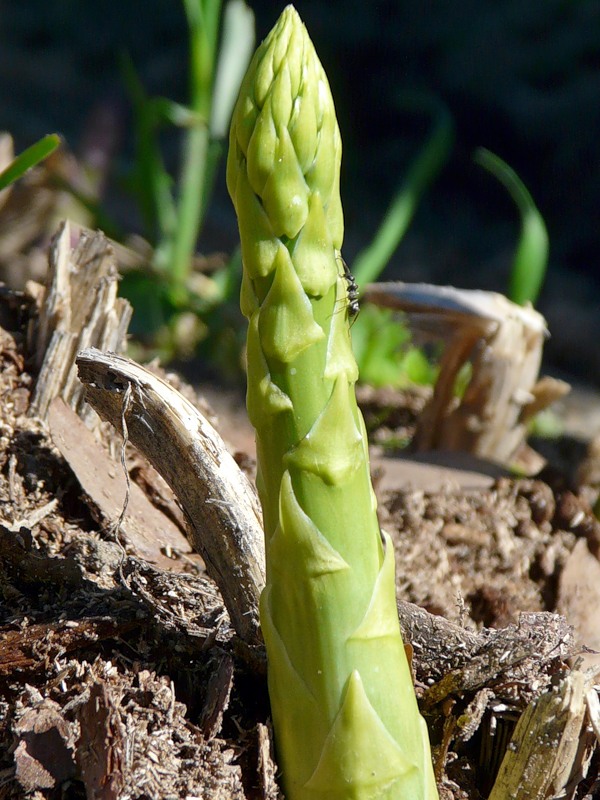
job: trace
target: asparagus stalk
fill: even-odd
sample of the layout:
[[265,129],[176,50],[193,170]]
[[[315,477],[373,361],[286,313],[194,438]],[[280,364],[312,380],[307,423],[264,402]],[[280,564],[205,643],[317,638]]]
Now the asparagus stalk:
[[293,6],[288,6],[256,53],[245,78],[233,116],[226,180],[238,217],[244,268],[240,305],[249,322],[247,346],[248,381],[247,406],[257,437],[259,495],[263,506],[268,577],[259,608],[268,657],[268,680],[278,757],[288,800],[396,799],[434,800],[437,796],[425,723],[419,714],[396,612],[393,549],[387,534],[380,532],[371,482],[364,425],[353,391],[358,372],[350,346],[347,287],[340,256],[344,228],[339,188],[341,141],[328,81],[303,24]]

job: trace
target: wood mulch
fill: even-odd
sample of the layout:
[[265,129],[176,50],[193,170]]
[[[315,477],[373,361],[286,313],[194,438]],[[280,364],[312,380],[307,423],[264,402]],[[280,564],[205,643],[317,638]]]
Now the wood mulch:
[[[123,452],[129,478],[121,470],[122,443],[110,425],[97,425],[95,436],[54,403],[45,419],[28,414],[37,374],[27,332],[34,304],[15,292],[0,295],[0,767],[0,798],[238,799],[278,798],[263,657],[242,647],[219,590],[188,542],[186,521],[168,485],[130,445]],[[523,774],[523,763],[500,767],[519,717],[553,744],[545,754],[532,753],[535,788],[527,797],[599,797],[598,657],[587,651],[599,647],[600,525],[590,509],[598,487],[583,479],[577,484],[549,464],[536,478],[517,478],[472,467],[429,465],[430,475],[410,483],[413,462],[374,452],[373,463],[383,525],[393,537],[397,555],[399,611],[421,705],[432,734],[435,768],[443,798],[488,797],[499,769],[507,774],[491,797],[527,796],[511,785],[509,772]],[[395,411],[399,430],[408,431],[421,401],[407,398],[405,412]],[[240,437],[223,403],[219,429],[224,439]],[[252,452],[237,455],[252,473]],[[120,519],[129,480],[129,511]],[[370,414],[378,399],[371,396],[365,407]]]

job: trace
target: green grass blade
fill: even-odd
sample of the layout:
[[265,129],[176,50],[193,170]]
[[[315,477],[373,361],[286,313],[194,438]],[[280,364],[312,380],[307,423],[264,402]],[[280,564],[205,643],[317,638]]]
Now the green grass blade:
[[133,105],[134,136],[135,140],[134,187],[146,228],[146,236],[154,244],[171,237],[176,224],[176,211],[171,189],[173,181],[164,166],[158,143],[157,132],[159,110],[153,100],[148,97],[130,58],[126,53],[122,58],[121,68],[125,84]]
[[534,304],[542,287],[548,263],[549,243],[547,231],[543,218],[526,187],[513,169],[495,154],[484,148],[479,148],[474,155],[475,162],[496,177],[508,191],[518,208],[521,218],[521,231],[513,262],[509,284],[509,297],[513,302],[523,305],[529,302]]
[[356,258],[352,266],[354,275],[360,287],[376,280],[383,270],[408,229],[423,194],[433,181],[446,161],[454,140],[454,125],[447,107],[436,101],[432,130],[426,142],[413,162],[399,190],[393,199],[373,240]]
[[255,37],[254,14],[243,0],[230,0],[225,7],[223,18],[223,32],[213,91],[213,103],[209,128],[212,138],[223,139],[227,136],[233,107],[237,98],[242,80],[249,64],[254,49]]
[[61,140],[59,134],[49,134],[28,148],[13,160],[9,166],[0,173],[0,191],[6,188],[20,178],[30,169],[40,163],[59,147]]
[[[173,241],[169,267],[171,287],[174,297],[185,295],[185,285],[191,269],[192,258],[202,224],[206,206],[207,195],[205,188],[208,174],[208,156],[210,140],[207,125],[203,122],[188,129],[183,149],[183,156],[179,182],[180,194],[177,212],[177,225]],[[190,109],[204,121],[210,118],[221,0],[184,0],[184,7],[188,21],[190,50]]]
[[212,88],[216,57],[221,0],[183,0],[188,26],[190,53],[190,78],[191,106],[194,110],[204,114],[208,118],[210,111],[212,96]]
[[147,101],[150,105],[153,114],[157,123],[167,123],[180,128],[189,128],[201,125],[206,125],[206,119],[186,106],[163,97],[155,97]]

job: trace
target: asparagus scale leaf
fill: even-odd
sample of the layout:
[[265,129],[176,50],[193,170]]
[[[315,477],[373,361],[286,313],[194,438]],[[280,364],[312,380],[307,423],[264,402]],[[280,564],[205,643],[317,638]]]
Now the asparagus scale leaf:
[[249,321],[247,348],[248,377],[247,408],[257,436],[259,492],[264,514],[268,577],[259,608],[268,657],[268,680],[278,756],[287,800],[393,800],[434,800],[437,796],[425,723],[419,714],[398,623],[395,596],[393,548],[387,534],[380,532],[371,482],[364,424],[353,392],[358,370],[350,347],[348,286],[340,258],[344,226],[339,191],[341,140],[327,79],[301,19],[289,5],[255,54],[245,78],[233,116],[226,179],[238,218],[244,269],[240,304]]

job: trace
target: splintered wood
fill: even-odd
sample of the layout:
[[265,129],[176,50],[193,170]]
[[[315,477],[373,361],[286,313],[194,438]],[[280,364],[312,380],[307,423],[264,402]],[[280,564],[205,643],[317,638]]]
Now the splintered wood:
[[[413,444],[417,450],[447,450],[462,451],[503,463],[509,462],[525,438],[527,422],[537,413],[568,392],[569,388],[565,382],[547,378],[538,381],[544,339],[547,333],[545,319],[531,307],[520,307],[498,293],[462,290],[449,287],[393,282],[370,284],[365,293],[365,299],[374,304],[406,313],[416,333],[445,343],[433,396],[419,418]],[[473,371],[462,398],[456,393],[457,377],[467,362]]]
[[39,315],[36,324],[30,328],[29,348],[36,356],[39,373],[29,413],[44,418],[53,399],[59,395],[86,423],[93,414],[83,399],[83,389],[77,378],[75,356],[79,350],[92,346],[117,352],[124,350],[126,334],[132,311],[130,304],[117,296],[118,274],[111,246],[103,233],[83,232],[74,245],[70,223],[63,222],[53,240],[49,255],[49,267],[46,285],[41,294],[38,286],[28,286],[30,293],[38,295]]
[[537,800],[572,796],[589,763],[594,748],[595,736],[584,725],[586,709],[586,677],[582,672],[573,671],[549,691],[542,694],[527,707],[519,719],[488,800],[511,800],[516,797]]

